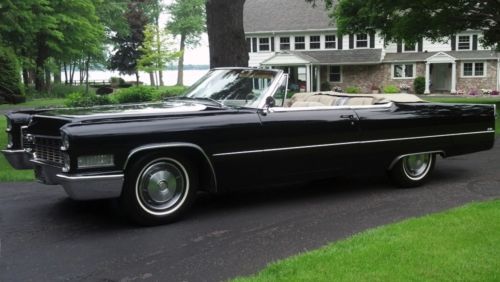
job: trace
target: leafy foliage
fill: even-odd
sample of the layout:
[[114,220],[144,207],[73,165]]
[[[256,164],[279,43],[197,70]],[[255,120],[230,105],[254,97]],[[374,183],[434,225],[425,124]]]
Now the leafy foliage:
[[416,77],[414,81],[414,89],[416,94],[424,94],[425,90],[425,78],[423,77]]
[[346,93],[352,94],[356,94],[361,92],[359,87],[358,87],[350,86],[352,87],[347,87],[345,91],[346,91]]
[[154,88],[145,86],[135,86],[133,87],[119,90],[114,94],[112,96],[114,100],[121,104],[126,103],[136,103],[152,101],[153,98]]
[[484,34],[483,44],[487,46],[494,46],[500,43],[500,6],[498,1],[461,1],[453,0],[431,1],[416,1],[400,0],[396,1],[376,0],[340,0],[331,16],[335,18],[340,32],[345,34],[379,30],[385,38],[392,41],[401,40],[411,43],[417,42],[419,38],[428,38],[438,41],[451,35],[471,29],[476,30],[482,30]]
[[178,58],[181,54],[180,52],[169,50],[168,46],[173,45],[166,30],[159,31],[156,25],[147,25],[145,32],[145,39],[143,45],[139,48],[142,54],[138,62],[138,69],[148,72],[152,72],[159,71],[165,69],[168,63]]
[[166,87],[161,87],[153,91],[153,100],[155,101],[159,101],[163,100],[168,97],[178,96],[185,92],[187,88],[183,86],[170,86]]
[[98,105],[107,105],[115,103],[109,96],[102,96],[91,93],[87,94],[77,92],[68,95],[66,103],[66,106],[71,107],[90,107]]
[[2,48],[0,45],[0,92],[3,92],[7,94],[18,95],[24,95],[24,89],[21,83],[20,75],[20,67],[17,58],[12,50],[8,48]]
[[388,94],[392,94],[399,93],[400,91],[400,90],[397,86],[393,85],[388,85],[383,88],[384,93]]

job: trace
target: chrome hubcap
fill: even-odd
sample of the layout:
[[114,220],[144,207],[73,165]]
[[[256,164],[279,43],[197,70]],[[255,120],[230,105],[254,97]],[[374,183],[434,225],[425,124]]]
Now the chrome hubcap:
[[426,175],[430,168],[432,158],[431,154],[422,154],[418,155],[413,155],[405,157],[403,161],[403,167],[407,176],[415,180],[421,179]]
[[138,186],[138,193],[141,202],[147,209],[158,212],[162,212],[170,209],[174,207],[179,203],[186,191],[186,183],[184,173],[175,165],[166,161],[160,161],[150,165],[143,171],[139,177]]

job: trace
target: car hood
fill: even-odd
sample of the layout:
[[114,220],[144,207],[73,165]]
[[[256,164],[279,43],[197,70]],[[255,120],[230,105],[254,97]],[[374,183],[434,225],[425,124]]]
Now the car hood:
[[209,106],[201,104],[189,102],[175,102],[171,102],[140,104],[117,105],[111,106],[103,106],[88,108],[66,108],[49,110],[38,114],[38,116],[53,117],[70,120],[85,120],[102,119],[121,118],[166,115],[173,115],[183,113],[194,113],[214,109]]

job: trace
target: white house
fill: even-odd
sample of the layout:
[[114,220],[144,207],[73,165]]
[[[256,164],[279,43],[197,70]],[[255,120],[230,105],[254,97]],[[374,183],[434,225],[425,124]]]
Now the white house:
[[331,87],[338,86],[344,89],[351,86],[361,88],[363,92],[371,92],[372,87],[380,88],[385,86],[406,84],[412,88],[414,79],[419,76],[426,77],[426,93],[455,93],[459,90],[466,92],[482,89],[500,89],[500,54],[484,47],[480,43],[482,35],[481,31],[466,31],[435,42],[424,39],[415,44],[396,43],[386,42],[378,33],[366,34],[339,34],[334,22],[330,19],[321,0],[315,8],[303,0],[247,0],[244,9],[244,24],[250,58],[249,65],[255,67],[259,66],[285,69],[296,83],[298,87],[302,87],[309,91],[318,90],[328,81]]

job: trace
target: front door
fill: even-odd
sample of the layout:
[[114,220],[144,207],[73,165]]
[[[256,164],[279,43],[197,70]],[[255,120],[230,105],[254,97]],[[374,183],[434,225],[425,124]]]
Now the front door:
[[443,64],[433,64],[432,66],[431,83],[432,81],[431,89],[434,91],[451,91],[451,64],[445,63]]

